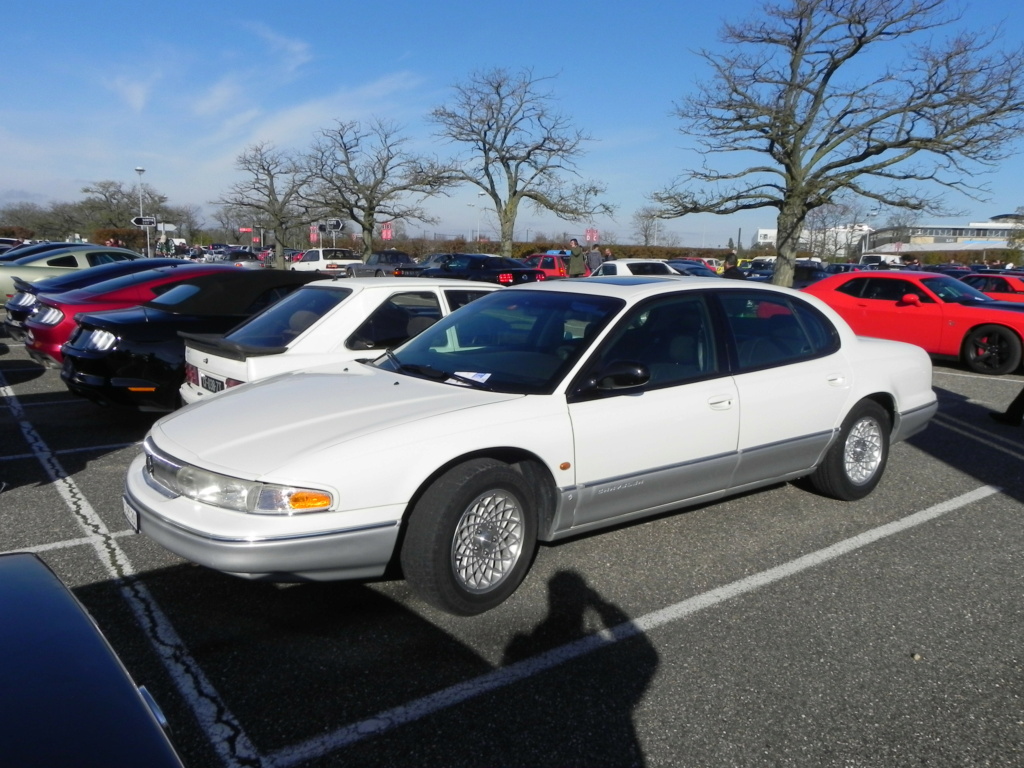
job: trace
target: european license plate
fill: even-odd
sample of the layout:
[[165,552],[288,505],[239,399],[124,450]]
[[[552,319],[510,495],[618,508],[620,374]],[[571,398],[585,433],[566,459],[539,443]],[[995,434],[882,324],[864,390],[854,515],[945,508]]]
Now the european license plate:
[[201,386],[211,392],[216,393],[222,391],[224,388],[224,382],[218,379],[205,375],[201,377]]
[[139,516],[137,511],[129,505],[127,501],[123,499],[123,511],[127,521],[132,530],[136,533],[139,533]]

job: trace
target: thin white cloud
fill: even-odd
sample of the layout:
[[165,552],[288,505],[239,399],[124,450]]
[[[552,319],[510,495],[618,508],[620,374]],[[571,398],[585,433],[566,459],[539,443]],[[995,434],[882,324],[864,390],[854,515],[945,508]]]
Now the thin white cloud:
[[267,24],[255,22],[251,22],[245,25],[254,34],[263,41],[266,47],[261,49],[280,58],[283,65],[282,70],[290,75],[313,59],[310,45],[303,40],[287,37],[276,32]]
[[116,94],[134,113],[141,113],[149,101],[156,79],[155,77],[148,81],[140,79],[135,76],[127,76],[123,75],[103,81],[104,87]]

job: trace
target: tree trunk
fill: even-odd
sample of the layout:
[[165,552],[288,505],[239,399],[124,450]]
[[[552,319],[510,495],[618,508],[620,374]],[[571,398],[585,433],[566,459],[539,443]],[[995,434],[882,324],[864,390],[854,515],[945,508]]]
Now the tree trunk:
[[794,276],[794,270],[801,232],[805,216],[802,212],[794,210],[790,207],[783,207],[780,211],[777,221],[776,250],[777,254],[772,282],[773,284],[788,287],[792,287]]

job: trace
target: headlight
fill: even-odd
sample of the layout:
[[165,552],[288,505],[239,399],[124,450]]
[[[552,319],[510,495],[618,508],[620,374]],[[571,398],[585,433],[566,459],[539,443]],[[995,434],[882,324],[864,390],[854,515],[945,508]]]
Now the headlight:
[[187,464],[180,464],[160,453],[147,441],[147,469],[153,480],[173,493],[210,505],[252,514],[287,515],[309,512],[323,511],[331,508],[333,501],[331,494],[320,490],[253,482],[212,472]]
[[63,313],[57,308],[45,305],[41,305],[39,309],[33,314],[32,318],[33,322],[42,325],[49,325],[51,326],[59,324],[65,317]]

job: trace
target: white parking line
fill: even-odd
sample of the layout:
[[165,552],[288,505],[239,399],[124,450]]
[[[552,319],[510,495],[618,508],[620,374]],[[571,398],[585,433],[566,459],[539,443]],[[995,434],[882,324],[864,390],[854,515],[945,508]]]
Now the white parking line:
[[776,582],[835,559],[867,545],[922,524],[999,492],[999,488],[986,485],[907,517],[870,530],[784,564],[688,599],[636,619],[590,635],[537,656],[526,659],[378,714],[268,756],[271,765],[282,768],[317,758],[425,717],[488,692],[502,688],[603,648],[684,618],[738,596],[750,593]]
[[262,760],[238,721],[225,705],[199,665],[191,655],[170,621],[146,586],[137,578],[134,568],[111,532],[25,416],[25,412],[0,372],[0,393],[30,447],[31,454],[43,466],[53,485],[86,535],[81,541],[93,547],[102,566],[111,579],[119,583],[120,591],[181,694],[188,703],[213,748],[229,768],[262,765]]

